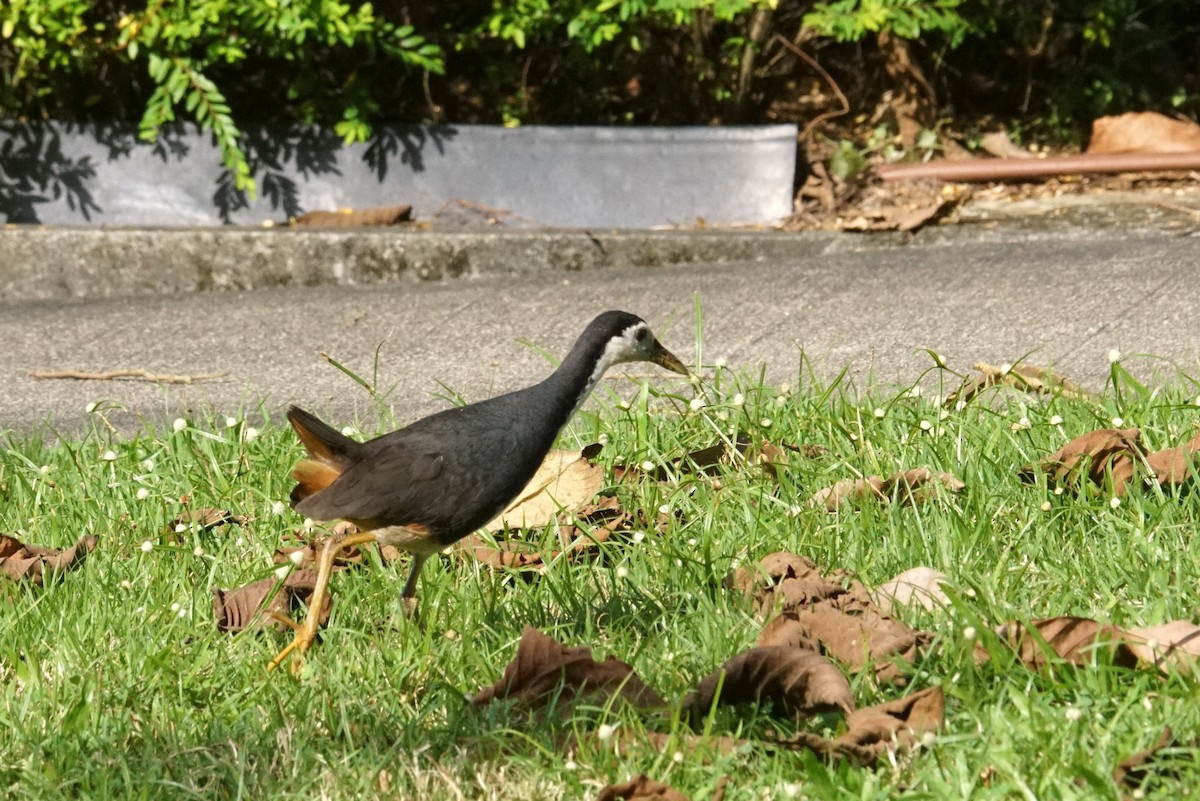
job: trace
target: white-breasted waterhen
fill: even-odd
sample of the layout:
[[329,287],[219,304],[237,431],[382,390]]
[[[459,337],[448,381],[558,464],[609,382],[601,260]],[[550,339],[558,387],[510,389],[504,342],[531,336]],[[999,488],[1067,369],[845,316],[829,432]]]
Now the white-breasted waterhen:
[[304,653],[314,641],[335,556],[343,547],[370,542],[393,545],[412,554],[411,568],[401,595],[406,601],[413,598],[421,568],[428,557],[475,531],[504,510],[533,476],[561,430],[611,365],[645,360],[686,376],[687,368],[656,340],[645,321],[627,312],[609,310],[590,322],[560,366],[548,378],[530,387],[472,404],[443,411],[364,443],[349,438],[302,409],[290,407],[288,417],[309,455],[290,471],[297,483],[290,495],[295,510],[316,520],[348,520],[361,531],[327,541],[320,558],[317,578],[305,622],[297,628],[295,639],[270,662],[272,670],[294,651]]

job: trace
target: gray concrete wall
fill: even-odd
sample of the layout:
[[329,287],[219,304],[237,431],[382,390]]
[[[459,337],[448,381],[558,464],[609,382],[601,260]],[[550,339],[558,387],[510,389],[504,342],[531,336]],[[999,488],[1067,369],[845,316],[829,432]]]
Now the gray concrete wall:
[[791,214],[796,153],[796,126],[680,128],[587,128],[459,126],[383,126],[371,142],[346,146],[330,132],[312,128],[246,132],[246,144],[259,188],[254,202],[235,190],[211,137],[188,125],[174,126],[153,143],[139,141],[135,126],[72,126],[52,124],[0,123],[0,220],[17,223],[185,226],[282,221],[302,211],[410,203],[418,217],[427,219],[459,200],[509,212],[503,219],[508,225],[618,228],[773,221]]

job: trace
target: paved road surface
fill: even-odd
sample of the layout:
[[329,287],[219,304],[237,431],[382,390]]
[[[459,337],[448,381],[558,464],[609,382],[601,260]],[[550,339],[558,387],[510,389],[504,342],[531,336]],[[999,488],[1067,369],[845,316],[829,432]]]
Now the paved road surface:
[[[112,418],[128,428],[139,418],[162,421],[209,403],[226,412],[265,398],[270,410],[297,401],[342,422],[367,407],[367,395],[317,354],[324,351],[366,376],[380,342],[380,380],[402,421],[445,407],[440,382],[473,400],[521,386],[546,373],[547,362],[521,339],[561,356],[592,314],[618,307],[646,316],[667,346],[691,364],[695,340],[694,297],[702,301],[704,360],[724,357],[731,366],[750,369],[766,363],[772,381],[795,380],[802,352],[830,375],[848,363],[861,386],[870,371],[881,382],[913,381],[931,362],[919,348],[932,348],[963,371],[976,361],[1008,362],[1030,352],[1087,385],[1102,387],[1109,349],[1157,356],[1126,359],[1133,372],[1146,376],[1172,362],[1200,377],[1200,237],[1148,229],[1068,230],[1005,228],[956,231],[891,248],[854,236],[836,240],[820,257],[750,263],[629,269],[381,287],[325,287],[81,301],[0,303],[0,429],[28,430],[44,422],[70,430],[83,424],[86,403],[104,399],[119,402],[127,411]],[[222,380],[172,388],[127,381],[47,381],[28,378],[29,370],[107,371],[119,367],[180,374],[229,373]]]

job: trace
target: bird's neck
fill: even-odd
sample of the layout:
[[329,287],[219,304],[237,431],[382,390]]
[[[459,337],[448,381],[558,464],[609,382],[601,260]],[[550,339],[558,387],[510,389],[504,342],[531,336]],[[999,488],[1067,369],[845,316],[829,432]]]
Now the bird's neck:
[[620,348],[614,343],[600,351],[581,341],[576,344],[554,373],[537,386],[551,399],[556,432],[563,427],[587,399],[608,368],[617,362]]

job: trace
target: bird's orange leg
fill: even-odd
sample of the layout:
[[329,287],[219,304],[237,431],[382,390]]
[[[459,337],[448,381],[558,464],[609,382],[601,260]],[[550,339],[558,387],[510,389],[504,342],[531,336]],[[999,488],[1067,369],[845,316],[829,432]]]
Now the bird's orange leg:
[[297,628],[293,640],[268,664],[268,671],[273,670],[281,664],[286,657],[294,651],[292,669],[294,673],[302,664],[301,658],[315,640],[320,621],[322,611],[328,591],[328,585],[334,561],[339,551],[346,547],[373,542],[377,540],[375,532],[359,532],[342,537],[332,537],[327,540],[321,553],[316,581],[311,597],[307,614],[303,625]]

